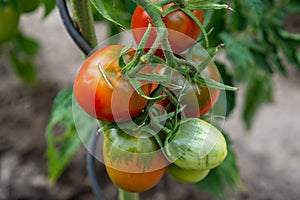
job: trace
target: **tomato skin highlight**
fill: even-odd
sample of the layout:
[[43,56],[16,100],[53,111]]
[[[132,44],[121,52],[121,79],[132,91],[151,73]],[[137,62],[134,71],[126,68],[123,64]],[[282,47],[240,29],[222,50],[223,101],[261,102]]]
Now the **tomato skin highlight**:
[[[180,10],[176,10],[162,18],[165,25],[168,30],[168,38],[171,48],[174,53],[179,53],[185,50],[195,43],[201,32],[200,28],[197,25],[190,17]],[[132,16],[131,26],[135,41],[138,43],[140,42],[148,26],[149,20],[153,27],[154,27],[153,23],[150,17],[146,11],[141,7],[137,6]],[[146,46],[146,52],[151,47],[156,37],[156,32],[154,28],[153,28],[147,41]],[[195,10],[191,12],[199,19],[202,24],[204,19],[202,10]],[[163,57],[162,49],[157,49],[156,55]],[[165,10],[169,7],[173,5],[173,3],[163,6],[163,10]]]
[[105,132],[103,147],[103,155],[106,168],[108,174],[114,184],[123,189],[130,192],[143,192],[155,186],[161,179],[165,173],[168,164],[164,156],[153,138],[141,133],[137,133],[136,135],[132,136],[118,129],[112,129]]
[[[111,122],[119,122],[126,121],[139,114],[143,110],[147,103],[147,100],[139,95],[130,84],[130,83],[122,78],[121,71],[118,61],[121,51],[124,46],[120,45],[111,45],[98,50],[84,61],[74,81],[74,94],[77,101],[80,106],[84,110],[90,115],[99,120]],[[150,95],[151,89],[151,84],[143,84],[142,89],[145,95]],[[135,51],[131,50],[126,56],[126,59],[132,59]]]

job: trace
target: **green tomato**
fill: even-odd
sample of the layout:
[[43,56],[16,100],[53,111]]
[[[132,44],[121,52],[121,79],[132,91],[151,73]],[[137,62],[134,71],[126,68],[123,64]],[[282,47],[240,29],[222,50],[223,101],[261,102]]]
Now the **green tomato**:
[[0,45],[7,41],[11,39],[17,34],[19,19],[19,14],[17,10],[10,4],[6,4],[8,5],[1,5],[0,8]]
[[166,149],[170,157],[174,162],[178,166],[185,169],[202,170],[206,170],[214,168],[221,164],[225,158],[227,154],[227,147],[225,139],[221,132],[215,127],[209,123],[203,120],[196,118],[188,118],[181,121],[178,129],[175,135],[166,145]]
[[194,170],[181,168],[175,165],[176,164],[172,164],[167,167],[167,171],[176,181],[184,183],[195,183],[200,181],[204,179],[208,174],[210,170]]
[[107,172],[112,182],[120,188],[130,192],[143,192],[155,186],[161,179],[165,173],[167,164],[167,161],[164,156],[154,138],[145,133],[137,131],[131,131],[132,136],[119,129],[110,129],[104,133],[103,152],[103,156]]
[[20,11],[20,12],[25,13],[29,13],[37,9],[40,3],[40,0],[17,0],[17,3],[19,7]]

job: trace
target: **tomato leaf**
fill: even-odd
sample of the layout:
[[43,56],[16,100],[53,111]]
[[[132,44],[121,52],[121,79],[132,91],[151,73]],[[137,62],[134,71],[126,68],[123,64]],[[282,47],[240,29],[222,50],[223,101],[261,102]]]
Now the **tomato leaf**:
[[44,9],[45,7],[44,13],[44,17],[47,17],[54,9],[56,5],[56,0],[41,0],[41,3],[44,4]]
[[287,76],[287,72],[283,64],[282,63],[281,59],[279,55],[279,50],[276,46],[276,42],[278,41],[272,41],[271,42],[270,37],[273,33],[269,29],[269,33],[265,33],[265,35],[266,47],[269,54],[270,59],[273,63],[276,68],[281,75],[286,76]]
[[228,58],[233,64],[235,75],[237,81],[243,80],[244,78],[247,74],[246,72],[249,68],[249,67],[254,65],[255,61],[250,51],[247,47],[247,46],[242,43],[242,41],[238,40],[240,38],[234,38],[230,35],[228,33],[222,32],[224,33],[220,34],[221,39],[225,42],[225,46],[224,48],[226,52]]
[[[297,57],[297,51],[295,47],[294,48],[294,43],[297,44],[300,42],[300,38],[298,42],[297,39],[297,35],[299,35],[300,37],[300,34],[294,34],[286,32],[287,31],[282,32],[283,30],[282,29],[278,30],[275,30],[274,33],[273,37],[276,38],[276,44],[277,48],[281,49],[281,51],[289,61],[293,64],[300,70],[300,61]],[[288,34],[292,34],[292,36],[291,37],[287,37]],[[286,33],[287,35],[285,35]]]
[[129,82],[131,85],[139,95],[148,100],[161,100],[165,98],[162,96],[152,97],[145,95],[141,87],[141,85],[139,81],[135,78],[131,78],[130,77]]
[[244,101],[242,113],[245,124],[247,129],[251,128],[252,122],[255,115],[259,109],[262,104],[265,103],[272,102],[273,96],[273,92],[272,81],[271,77],[261,71],[257,70],[253,70],[249,77],[245,96]]
[[15,40],[15,44],[19,50],[25,53],[30,56],[34,56],[38,51],[40,46],[38,42],[34,39],[24,35],[21,33],[20,32]]
[[199,76],[195,76],[194,78],[196,82],[200,83],[201,85],[213,88],[215,88],[223,90],[237,91],[238,89],[238,88],[231,86],[227,85],[223,83],[218,82],[212,79],[207,78]]
[[216,9],[214,10],[223,9],[227,9],[230,7],[226,4],[219,4],[207,2],[203,2],[199,3],[195,1],[190,1],[186,2],[186,5],[188,9],[193,10],[197,10],[202,9],[200,10],[209,9]]
[[[227,68],[225,65],[218,62],[215,62],[216,65],[220,73],[222,80],[223,83],[230,86],[234,86],[233,81],[233,76],[226,70]],[[226,98],[226,117],[228,117],[235,107],[236,103],[236,92],[228,90],[225,90]],[[221,102],[217,101],[215,107],[219,104],[218,103],[222,104],[225,102]],[[220,98],[220,101],[224,100]]]
[[261,22],[263,14],[263,2],[260,0],[247,0],[246,3],[249,7],[250,8],[250,12],[253,16],[254,20],[255,18],[255,22],[257,25]]
[[37,75],[36,68],[33,62],[29,59],[18,57],[18,55],[11,52],[10,55],[10,60],[12,64],[12,67],[15,72],[21,79],[30,84],[35,84],[37,81]]
[[211,170],[207,177],[202,181],[196,184],[196,186],[207,191],[213,195],[221,199],[227,199],[226,190],[229,187],[232,191],[236,191],[242,188],[242,183],[240,177],[237,163],[236,156],[233,149],[232,148],[232,143],[227,133],[223,132],[223,134],[226,140],[227,144],[227,149],[228,153],[227,156],[221,165]]
[[271,74],[275,72],[274,71],[273,69],[266,59],[266,58],[265,54],[259,51],[253,50],[251,52],[254,58],[255,56],[256,60],[257,67],[259,67],[265,71],[266,72]]
[[123,69],[126,65],[125,60],[124,62],[123,55],[124,55],[131,49],[133,45],[131,44],[126,46],[121,50],[120,55],[118,62],[121,69]]
[[137,73],[135,77],[138,81],[149,81],[149,80],[154,83],[162,83],[167,81],[168,79],[169,78],[165,75],[151,74]]
[[112,18],[111,16],[105,7],[102,1],[100,0],[90,0],[90,1],[99,13],[107,20],[119,26],[124,29],[125,29],[124,26]]
[[[48,124],[46,128],[46,134],[47,148],[46,155],[48,159],[48,164],[49,178],[51,182],[55,182],[61,174],[71,161],[73,157],[82,145],[82,141],[80,140],[85,140],[92,132],[91,130],[95,127],[93,122],[91,123],[90,119],[84,116],[80,119],[76,120],[84,125],[75,124],[80,127],[84,127],[80,132],[83,137],[79,137],[77,133],[73,116],[72,107],[72,89],[65,89],[58,94],[54,101],[51,116]],[[57,136],[57,129],[62,131],[59,132],[60,136]]]

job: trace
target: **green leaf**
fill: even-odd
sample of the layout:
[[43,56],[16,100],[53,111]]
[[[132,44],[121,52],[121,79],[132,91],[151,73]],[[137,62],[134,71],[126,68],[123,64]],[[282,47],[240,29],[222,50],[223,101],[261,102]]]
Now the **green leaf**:
[[[218,62],[215,62],[216,65],[220,73],[222,80],[223,83],[230,86],[234,86],[233,82],[233,78],[231,74],[226,70],[228,68],[225,65]],[[235,107],[236,103],[236,92],[227,90],[225,90],[226,98],[226,117],[228,117]],[[218,102],[218,100],[216,104],[215,106],[217,106]],[[222,99],[219,100],[222,101]],[[219,102],[222,103],[224,102]]]
[[232,65],[234,68],[235,76],[237,80],[238,81],[243,80],[246,75],[247,77],[247,72],[251,66],[253,66],[255,62],[255,60],[252,55],[248,47],[242,43],[243,42],[238,39],[240,38],[235,38],[227,33],[223,32],[220,36],[222,40],[223,40],[225,44],[224,48],[227,54],[227,56],[232,63]]
[[200,83],[201,85],[213,88],[215,88],[223,90],[237,91],[238,89],[238,88],[227,85],[223,83],[218,82],[212,79],[207,78],[199,76],[195,76],[194,78],[196,82]]
[[300,42],[300,34],[298,33],[292,33],[285,30],[281,30],[283,29],[279,30],[279,35],[283,37],[281,38],[292,40],[296,42]]
[[162,100],[165,98],[162,96],[152,97],[145,95],[141,87],[141,86],[140,82],[136,79],[135,78],[131,78],[130,77],[129,82],[131,85],[139,95],[148,100]]
[[229,187],[232,191],[236,191],[242,188],[242,183],[240,177],[237,163],[236,156],[233,149],[232,148],[232,143],[227,133],[223,132],[223,134],[226,140],[227,144],[227,150],[228,152],[227,156],[221,165],[211,170],[206,178],[202,181],[196,184],[196,186],[207,191],[213,195],[220,199],[227,199],[226,191]]
[[16,39],[15,42],[17,48],[21,51],[28,55],[32,56],[36,55],[38,51],[40,46],[38,42],[33,38],[26,36],[20,33]]
[[257,25],[260,24],[261,21],[263,16],[263,2],[260,0],[247,0],[246,2],[249,7],[250,7],[250,11],[254,18]]
[[44,13],[44,17],[47,17],[54,9],[56,5],[56,0],[41,0],[41,3],[44,4],[44,9],[45,7]]
[[167,81],[168,79],[168,77],[166,75],[152,74],[137,73],[135,77],[137,79],[135,80],[142,81],[149,81],[149,80],[154,83],[162,83]]
[[[92,4],[101,15],[107,20],[119,26],[124,29],[125,29],[123,25],[113,19],[106,8],[105,7],[104,2],[103,4],[102,0],[90,0],[90,1]],[[112,4],[116,2],[111,1],[111,5]]]
[[220,9],[227,9],[230,7],[226,4],[221,4],[206,2],[200,3],[196,2],[192,2],[192,1],[190,2],[186,2],[186,5],[188,9],[192,10],[196,10],[213,9],[217,10]]
[[[59,177],[71,161],[76,153],[82,145],[82,140],[86,140],[87,137],[91,134],[95,124],[91,122],[90,118],[87,117],[83,114],[80,120],[78,119],[76,120],[83,124],[79,125],[78,123],[76,128],[73,116],[72,103],[72,89],[65,89],[58,94],[54,101],[51,116],[48,124],[46,128],[46,133],[47,149],[46,153],[48,160],[48,164],[49,178],[51,182],[55,182]],[[76,129],[83,127],[80,132],[81,134],[81,138],[77,133]]]
[[259,51],[253,50],[251,50],[251,52],[254,58],[257,58],[255,59],[256,63],[256,66],[262,69],[266,72],[272,74],[274,72],[271,65],[267,62],[267,56],[263,53]]
[[30,59],[22,59],[12,52],[10,54],[10,60],[12,64],[13,69],[15,72],[21,79],[30,84],[35,84],[37,81],[37,73],[35,67],[35,66]]
[[[210,47],[215,47],[221,43],[223,42],[220,40],[220,36],[219,34],[225,30],[226,30],[225,13],[227,12],[224,10],[215,10],[217,11],[213,11],[211,16],[210,16],[209,20],[207,20],[208,23],[206,27],[208,27],[205,29],[209,30],[213,28],[213,30],[208,36]],[[206,19],[205,17],[205,21],[206,23]]]
[[290,62],[296,66],[299,71],[300,69],[300,61],[297,57],[297,50],[296,50],[298,42],[295,41],[295,40],[288,37],[287,38],[280,33],[282,29],[281,29],[277,31],[275,30],[273,36],[275,41],[275,37],[276,39],[276,45],[278,49],[281,49],[281,51],[285,56],[289,62]]
[[244,11],[243,7],[244,3],[239,0],[234,0],[234,10],[235,12],[230,13],[232,21],[231,22],[231,26],[229,27],[230,29],[239,30],[243,30],[245,28],[247,21],[247,17],[244,15],[248,14],[242,11]]
[[251,128],[252,122],[254,118],[255,115],[261,106],[265,103],[272,102],[273,98],[273,86],[271,77],[269,75],[258,70],[253,70],[251,74],[250,73],[246,91],[246,92],[243,105],[242,115],[247,129]]
[[123,56],[124,55],[130,51],[133,45],[131,44],[129,45],[128,45],[123,48],[122,49],[120,53],[120,56],[118,60],[119,65],[122,70],[126,65],[126,62],[124,61]]
[[270,59],[273,63],[276,68],[281,75],[286,76],[287,76],[287,72],[283,64],[282,63],[281,59],[279,55],[279,50],[276,45],[277,41],[277,40],[274,39],[273,41],[271,40],[272,38],[271,36],[274,34],[272,30],[268,29],[268,33],[264,33],[266,34],[264,35],[266,43],[265,44],[267,49],[268,55]]

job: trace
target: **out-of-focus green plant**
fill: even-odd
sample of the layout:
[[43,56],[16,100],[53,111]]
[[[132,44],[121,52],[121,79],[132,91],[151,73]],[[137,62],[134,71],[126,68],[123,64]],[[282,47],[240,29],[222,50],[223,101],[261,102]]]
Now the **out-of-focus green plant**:
[[12,69],[13,72],[25,82],[29,84],[35,84],[37,81],[37,74],[34,59],[38,52],[40,47],[39,43],[36,39],[26,35],[23,33],[19,26],[19,20],[22,16],[36,11],[40,5],[44,5],[45,9],[45,17],[54,9],[55,5],[55,0],[0,0],[0,59],[6,59],[8,62],[8,68]]

